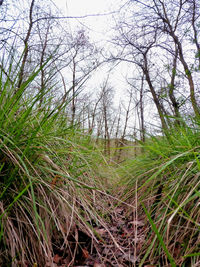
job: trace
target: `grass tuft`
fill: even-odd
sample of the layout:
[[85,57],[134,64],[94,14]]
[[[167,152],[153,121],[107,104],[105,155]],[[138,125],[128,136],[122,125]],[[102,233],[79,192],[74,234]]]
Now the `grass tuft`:
[[96,240],[90,223],[93,219],[99,224],[101,219],[95,209],[95,204],[99,197],[97,192],[93,193],[95,188],[104,193],[104,181],[99,179],[99,165],[104,164],[105,160],[95,147],[90,137],[83,134],[80,129],[76,129],[70,126],[65,115],[66,103],[62,106],[54,104],[49,96],[48,88],[40,94],[30,94],[29,89],[39,73],[40,69],[31,74],[18,90],[12,80],[18,81],[17,75],[11,80],[9,76],[5,76],[5,70],[1,68],[0,109],[0,210],[0,266],[34,265],[43,266],[48,265],[52,267],[55,253],[60,253],[73,264],[77,248],[75,244],[78,240],[75,233],[80,229]]
[[136,158],[127,160],[124,165],[120,167],[118,171],[122,178],[119,184],[124,189],[121,193],[123,199],[134,204],[135,188],[134,184],[138,184],[137,188],[138,200],[140,204],[138,214],[142,207],[143,207],[149,227],[145,237],[146,242],[140,254],[141,261],[140,266],[143,264],[159,264],[163,266],[170,263],[170,266],[195,266],[199,261],[200,239],[200,224],[199,201],[200,179],[199,181],[200,172],[199,157],[200,153],[199,122],[195,121],[192,125],[181,128],[172,129],[168,138],[163,136],[157,137],[149,137],[143,146],[144,153]]

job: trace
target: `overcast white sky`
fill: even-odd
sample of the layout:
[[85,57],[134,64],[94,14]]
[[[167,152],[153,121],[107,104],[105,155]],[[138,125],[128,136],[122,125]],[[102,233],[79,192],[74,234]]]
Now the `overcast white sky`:
[[[117,11],[122,4],[123,0],[53,0],[57,7],[61,9],[64,15],[77,17],[81,16],[97,14],[107,14],[114,11]],[[79,19],[70,19],[69,22],[72,29],[78,26],[84,25],[90,31],[90,35],[93,39],[97,41],[106,38],[110,30],[112,22],[112,15],[106,15],[102,16],[96,16]]]
[[[86,18],[74,19],[69,19],[68,22],[72,30],[77,28],[75,27],[79,27],[85,26],[88,30],[91,41],[95,41],[100,46],[107,46],[106,41],[110,39],[110,34],[114,25],[113,15],[109,13],[119,10],[125,0],[53,0],[57,7],[62,11],[63,15],[71,17],[76,17],[88,15],[103,14],[107,14],[109,15],[95,16],[90,16]],[[103,69],[96,75],[99,76],[94,79],[96,80],[103,79],[106,74]],[[122,79],[119,74],[114,80],[116,81],[118,80],[118,84],[122,83],[117,79]]]
[[[88,15],[103,14],[108,14],[112,12],[117,12],[121,7],[127,3],[127,0],[52,0],[62,12],[64,16],[76,17]],[[70,25],[71,30],[77,30],[77,27],[81,27],[83,26],[87,28],[92,42],[94,42],[101,47],[103,46],[104,48],[108,46],[108,41],[110,40],[113,33],[112,26],[113,28],[115,23],[114,19],[113,14],[103,16],[90,16],[86,18],[76,19],[69,19],[68,22]],[[127,103],[126,99],[128,86],[125,80],[125,77],[128,73],[129,77],[135,70],[126,63],[122,63],[113,70],[109,80],[115,91],[114,103],[117,107],[119,102]],[[106,79],[107,75],[107,68],[100,68],[100,70],[96,73],[88,84],[89,88],[96,88]],[[135,122],[134,116],[131,116],[131,121],[134,121],[133,126]],[[148,118],[150,121],[150,117],[148,113]]]
[[57,6],[62,8],[63,12],[71,16],[79,16],[89,14],[93,14],[107,12],[112,10],[115,9],[116,3],[117,1],[119,4],[119,1],[113,0],[54,0],[54,1],[57,5]]

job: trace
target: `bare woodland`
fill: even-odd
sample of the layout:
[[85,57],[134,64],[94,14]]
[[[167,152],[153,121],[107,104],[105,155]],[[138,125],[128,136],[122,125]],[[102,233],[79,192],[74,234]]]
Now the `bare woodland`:
[[[77,253],[89,263],[89,256],[85,255],[78,245],[78,233],[84,236],[85,232],[74,225],[81,220],[80,225],[85,227],[90,235],[90,244],[96,243],[95,256],[105,252],[105,248],[99,240],[102,230],[99,221],[106,232],[105,238],[113,249],[113,261],[106,265],[94,265],[95,260],[88,266],[156,266],[152,254],[143,253],[141,263],[137,265],[138,253],[145,245],[145,237],[149,236],[148,245],[154,247],[154,238],[144,224],[146,214],[154,231],[159,239],[166,241],[162,248],[166,253],[159,266],[199,266],[196,259],[197,265],[181,265],[185,259],[200,252],[191,249],[192,241],[197,246],[198,235],[195,227],[199,227],[199,218],[193,217],[198,216],[196,199],[198,191],[199,163],[198,141],[187,141],[189,151],[172,158],[166,144],[166,154],[157,155],[157,147],[151,151],[152,160],[156,165],[159,160],[169,160],[169,164],[164,161],[159,168],[155,165],[142,164],[130,171],[128,166],[124,175],[128,177],[134,173],[140,177],[139,171],[146,165],[142,182],[138,178],[133,185],[131,179],[121,187],[117,198],[115,191],[112,198],[107,197],[119,187],[112,187],[104,176],[98,173],[95,178],[99,182],[91,182],[88,178],[104,164],[111,174],[110,167],[120,168],[120,164],[143,153],[143,147],[139,145],[149,141],[152,134],[158,137],[157,143],[166,138],[170,145],[176,142],[171,133],[189,127],[191,131],[198,132],[193,125],[194,121],[199,128],[200,111],[200,2],[196,0],[124,0],[113,12],[106,14],[91,14],[87,16],[108,16],[111,22],[110,39],[105,42],[110,45],[92,40],[89,28],[84,25],[84,17],[67,17],[60,11],[52,0],[43,1],[35,0],[0,0],[0,68],[1,72],[0,105],[0,124],[2,119],[0,130],[0,170],[3,170],[0,183],[0,210],[2,211],[0,229],[9,229],[5,251],[11,250],[6,257],[14,258],[17,250],[13,244],[9,247],[10,238],[16,228],[23,233],[22,227],[15,228],[19,221],[36,222],[34,229],[30,228],[33,236],[41,235],[45,242],[41,245],[39,255],[36,246],[31,252],[27,252],[23,244],[29,244],[25,236],[22,243],[15,237],[15,243],[19,245],[23,255],[18,262],[24,261],[21,266],[35,266],[34,257],[39,261],[42,254],[51,260],[48,266],[74,266]],[[52,240],[59,243],[53,235],[54,231],[58,231],[63,240],[68,237],[71,228],[73,228],[73,251],[66,260],[66,265],[54,265],[56,252]],[[175,245],[171,245],[170,232],[173,227],[172,222],[179,212],[183,214],[177,225],[182,223],[192,237],[185,247],[188,251],[179,258],[178,254],[183,248],[181,236]],[[184,178],[194,174],[191,179],[194,183],[194,191],[189,191],[190,179],[183,186],[187,196],[179,205],[176,190],[169,197],[168,191],[177,189],[180,184],[173,184],[176,173],[181,173],[180,182]],[[19,220],[15,223],[7,211],[24,195],[27,202],[33,203],[34,217],[23,211],[23,204],[16,210]],[[183,155],[189,158],[191,153],[195,157],[183,166],[184,172],[177,167],[168,183],[167,176],[172,164]],[[143,194],[148,207],[155,207],[151,217],[145,208],[142,215],[137,210],[138,205],[145,206],[137,200]],[[170,210],[167,223],[159,221],[161,216],[156,214],[165,204]],[[41,196],[50,208],[45,210],[39,201],[35,201],[35,196]],[[191,217],[184,209],[192,199],[194,204]],[[33,154],[31,172],[27,172],[25,161],[29,167],[28,153]],[[47,222],[42,220],[42,215],[54,221],[56,226],[51,229]],[[161,238],[153,222],[154,218],[159,228],[168,236]],[[91,156],[98,151],[102,155],[103,161],[95,154],[97,164],[92,163]],[[53,236],[38,233],[35,228],[47,229]],[[75,29],[70,27],[70,23],[78,18],[81,23]],[[119,235],[125,248],[125,253],[116,241]],[[27,136],[32,138],[25,140],[26,130],[31,124],[33,128]],[[92,148],[89,154],[84,147],[85,139]],[[126,230],[125,235],[119,234],[120,222]],[[18,171],[25,176],[20,182],[16,179]],[[97,228],[96,237],[90,228],[93,222]],[[131,201],[126,203],[126,212],[120,205],[124,204],[131,195]],[[26,252],[32,265],[25,265]],[[19,148],[13,145],[15,137],[19,139]],[[20,187],[19,195],[13,195],[19,183]],[[131,241],[135,242],[130,251],[126,248]],[[54,133],[58,133],[53,142],[48,141]],[[152,187],[153,197],[145,195]],[[142,241],[137,245],[137,230]],[[181,142],[173,150],[185,147]],[[73,144],[76,132],[78,146]],[[130,186],[124,194],[121,190],[126,186]],[[105,199],[106,207],[102,207],[101,199]],[[108,191],[103,187],[103,183],[110,186]],[[6,194],[10,196],[11,202],[7,203]],[[35,162],[41,164],[38,169],[34,167]],[[63,203],[67,200],[70,204],[66,208]],[[97,84],[95,77],[103,77]],[[19,169],[7,170],[11,165]],[[44,174],[45,180],[37,182]],[[114,225],[109,232],[109,222]],[[102,217],[96,212],[95,208],[102,213]],[[69,141],[64,135],[70,133]],[[141,229],[133,224],[139,222]],[[108,246],[107,251],[110,258],[111,252]],[[34,119],[27,120],[32,113]],[[9,221],[3,220],[5,213]],[[119,73],[123,67],[126,73]],[[193,168],[196,159],[198,167]],[[61,221],[54,216],[54,210]],[[14,127],[19,124],[19,132]],[[38,142],[43,137],[44,144]],[[56,195],[56,185],[60,195]],[[54,153],[53,149],[58,147],[58,151]],[[10,98],[10,104],[4,103]],[[131,215],[132,221],[126,221]],[[93,211],[95,216],[89,218]],[[104,216],[108,220],[104,224]],[[64,256],[57,261],[62,262]],[[70,183],[65,182],[66,176]],[[36,140],[33,146],[31,140]],[[156,170],[156,176],[151,172]],[[152,180],[158,176],[158,181]],[[169,227],[164,230],[163,225]],[[175,255],[173,260],[170,254]],[[161,173],[167,169],[166,174]],[[81,186],[85,191],[80,191]]]
[[[136,138],[144,140],[145,134],[148,109],[145,110],[145,100],[150,97],[155,114],[156,123],[160,123],[162,129],[166,134],[168,128],[175,124],[180,124],[182,116],[187,115],[190,109],[190,115],[199,116],[199,101],[198,78],[200,65],[199,18],[199,3],[195,1],[171,1],[167,4],[163,1],[129,1],[119,12],[116,16],[116,25],[113,31],[112,44],[116,47],[115,52],[106,53],[102,47],[96,47],[89,38],[86,30],[82,27],[76,32],[70,33],[67,29],[67,22],[70,18],[64,18],[52,7],[50,2],[43,7],[41,3],[34,1],[24,1],[23,5],[7,0],[1,7],[1,37],[1,49],[10,62],[14,54],[19,56],[23,53],[20,63],[20,73],[18,81],[13,81],[18,88],[31,70],[39,64],[41,68],[40,78],[35,81],[33,88],[29,90],[29,94],[43,93],[47,89],[51,95],[56,95],[56,101],[63,105],[72,98],[70,111],[68,106],[66,112],[72,125],[80,125],[87,131],[97,136],[97,140],[102,137],[108,140],[108,148],[110,139],[117,138],[123,145],[125,138]],[[113,102],[114,89],[108,75],[99,87],[86,90],[87,82],[98,69],[107,64],[109,69],[111,65],[125,61],[129,64],[132,74],[127,74],[127,86],[126,99],[116,107]],[[130,118],[138,117],[130,122]],[[47,63],[51,57],[51,64]]]

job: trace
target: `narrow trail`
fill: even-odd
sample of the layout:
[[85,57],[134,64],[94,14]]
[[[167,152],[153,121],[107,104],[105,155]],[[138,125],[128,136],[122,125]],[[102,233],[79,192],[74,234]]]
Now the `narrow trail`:
[[[54,261],[54,267],[62,266],[63,267],[69,266],[80,267],[108,267],[138,266],[138,256],[145,241],[145,233],[147,229],[143,220],[138,220],[137,215],[134,211],[130,211],[130,208],[123,204],[113,209],[111,213],[107,215],[104,226],[97,226],[94,222],[93,226],[98,238],[97,242],[84,232],[76,228],[73,233],[69,238],[70,249],[73,256],[69,256],[69,254],[64,252],[57,247],[55,250]],[[47,264],[46,266],[53,266]]]

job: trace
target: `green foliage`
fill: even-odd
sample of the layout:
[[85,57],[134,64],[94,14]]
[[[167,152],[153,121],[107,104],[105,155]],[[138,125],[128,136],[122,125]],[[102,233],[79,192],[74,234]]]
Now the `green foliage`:
[[[52,99],[48,97],[49,89],[46,88],[37,94],[27,94],[27,89],[36,78],[41,68],[34,71],[22,84],[20,88],[16,88],[14,81],[18,81],[18,72],[12,79],[5,74],[5,70],[1,67],[0,80],[1,89],[0,102],[0,199],[0,254],[5,256],[0,258],[0,265],[13,263],[17,265],[19,261],[26,261],[32,264],[36,261],[41,267],[45,265],[46,260],[53,261],[52,241],[55,235],[61,235],[62,240],[66,240],[67,236],[73,229],[75,222],[92,236],[92,232],[87,222],[88,218],[97,218],[93,202],[93,189],[102,189],[103,181],[96,179],[100,164],[104,164],[104,159],[95,147],[91,137],[85,135],[80,130],[70,126],[66,118],[65,112],[66,104],[64,103],[63,107],[52,103]],[[10,66],[10,73],[13,73],[14,66]],[[41,97],[43,102],[41,107]]]
[[[200,156],[199,121],[190,122],[190,126],[178,127],[170,130],[167,138],[163,136],[152,137],[148,138],[145,144],[143,144],[144,154],[134,159],[130,159],[125,162],[123,166],[119,168],[120,175],[122,176],[121,185],[126,185],[126,189],[123,195],[123,199],[134,199],[135,195],[135,182],[138,186],[137,193],[139,197],[138,201],[144,208],[150,228],[148,234],[145,239],[149,240],[146,244],[152,244],[148,248],[144,246],[141,255],[143,264],[147,258],[154,264],[159,264],[154,260],[166,255],[171,263],[173,257],[177,265],[183,266],[188,264],[188,259],[190,254],[190,263],[198,262],[199,256],[198,252],[200,248],[198,238],[200,229],[199,222],[199,196],[200,182],[199,178],[200,174]],[[179,247],[179,256],[175,251],[175,247]]]
[[[11,79],[2,66],[0,76],[0,176],[0,253],[4,258],[0,265],[7,264],[15,264],[25,259],[32,264],[36,262],[43,267],[48,257],[53,265],[53,252],[52,243],[56,236],[65,243],[68,249],[67,238],[77,225],[95,239],[90,221],[94,220],[97,224],[101,223],[101,219],[109,214],[109,210],[102,200],[102,191],[106,195],[112,191],[114,195],[113,200],[121,194],[121,198],[118,203],[135,198],[136,190],[140,207],[144,212],[149,223],[149,229],[145,237],[147,241],[140,253],[140,267],[148,259],[155,265],[162,257],[173,266],[177,265],[186,266],[189,260],[191,264],[196,263],[199,258],[199,212],[200,142],[199,135],[200,121],[191,119],[172,129],[167,133],[167,138],[163,136],[149,137],[144,144],[140,144],[143,152],[138,157],[125,160],[117,169],[117,174],[113,168],[118,165],[109,161],[102,155],[104,140],[97,147],[91,136],[86,135],[77,127],[71,126],[66,117],[65,110],[67,103],[62,106],[53,104],[53,99],[49,97],[50,89],[46,88],[37,94],[27,94],[30,85],[37,78],[40,68],[36,69],[18,89],[15,85],[18,79],[18,70],[11,65],[8,73],[13,75]],[[179,256],[174,252],[177,245],[179,249]],[[102,206],[97,208],[97,198]],[[141,149],[137,143],[138,151]]]
[[195,58],[200,58],[200,51],[199,51],[195,54]]
[[150,215],[144,205],[143,204],[143,208],[148,219],[152,227],[152,228],[156,235],[166,254],[169,260],[172,267],[176,267],[175,261],[174,260],[167,248],[164,242],[162,237],[159,232]]

